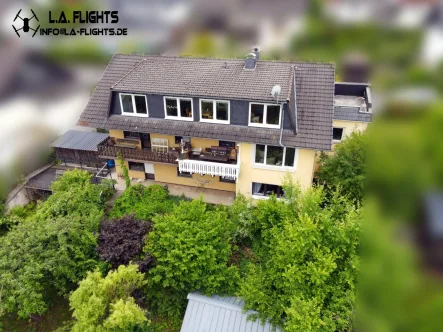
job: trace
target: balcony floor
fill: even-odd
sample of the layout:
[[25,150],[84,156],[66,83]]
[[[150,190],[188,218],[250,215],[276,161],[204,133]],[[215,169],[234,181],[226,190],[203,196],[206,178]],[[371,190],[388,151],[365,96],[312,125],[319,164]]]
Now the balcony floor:
[[[154,184],[167,185],[169,190],[170,195],[179,196],[183,194],[187,197],[193,199],[198,198],[203,194],[203,199],[206,203],[227,205],[228,206],[232,205],[235,198],[235,194],[236,193],[232,192],[210,189],[188,186],[161,182],[150,180],[138,180],[136,179],[131,181],[131,184],[142,184],[148,186]],[[120,196],[125,189],[125,182],[123,178],[118,178],[116,173],[114,170],[111,177],[117,181],[115,187],[117,191],[117,197]]]

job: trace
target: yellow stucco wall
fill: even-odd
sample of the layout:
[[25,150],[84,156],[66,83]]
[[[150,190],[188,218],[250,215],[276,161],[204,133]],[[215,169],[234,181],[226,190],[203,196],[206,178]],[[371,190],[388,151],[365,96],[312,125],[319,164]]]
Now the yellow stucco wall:
[[345,121],[339,120],[334,120],[333,123],[333,127],[338,128],[342,128],[344,129],[343,134],[343,138],[350,135],[352,132],[357,131],[364,131],[367,129],[368,123],[364,122]]
[[[115,138],[119,138],[124,139],[124,131],[120,130],[109,130],[109,133],[110,137]],[[140,149],[142,148],[141,142],[140,140],[137,147]]]
[[179,167],[175,165],[161,164],[154,164],[155,180],[161,182],[177,184],[197,187],[201,186],[198,183],[207,182],[204,187],[205,188],[236,192],[236,185],[232,183],[219,182],[219,177],[211,177],[210,175],[206,175],[202,176],[198,174],[193,174],[191,178],[181,177],[177,176],[177,167]]
[[[140,171],[128,170],[128,173],[131,178],[140,179],[145,179],[145,172]],[[115,162],[116,167],[116,171],[117,175],[123,174],[123,173],[118,160],[114,160]],[[126,160],[125,162],[125,166],[129,168],[128,162]]]
[[109,130],[109,133],[110,137],[115,138],[124,138],[124,132],[121,130]]
[[315,152],[312,150],[298,149],[297,167],[295,171],[288,172],[286,169],[267,169],[263,167],[255,166],[253,160],[255,144],[241,143],[240,152],[240,161],[241,165],[240,170],[240,174],[237,185],[237,193],[241,193],[247,196],[251,196],[252,182],[264,183],[268,184],[281,185],[286,174],[290,174],[294,180],[299,183],[304,190],[310,187],[312,183],[314,162]]

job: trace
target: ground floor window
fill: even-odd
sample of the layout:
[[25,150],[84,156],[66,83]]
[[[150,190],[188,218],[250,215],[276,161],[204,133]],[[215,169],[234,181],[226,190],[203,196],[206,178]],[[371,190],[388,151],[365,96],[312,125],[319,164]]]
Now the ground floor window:
[[220,176],[219,181],[222,182],[231,183],[235,183],[236,181],[237,180],[233,177],[225,176]]
[[177,176],[182,177],[192,178],[192,173],[188,172],[183,172],[185,171],[180,172],[178,166],[177,168]]
[[259,196],[268,197],[272,195],[273,194],[277,197],[282,197],[284,194],[283,189],[281,186],[268,184],[252,182],[252,194],[255,196]]
[[138,171],[140,171],[145,172],[144,168],[144,164],[142,163],[132,162],[130,161],[128,162],[129,170]]

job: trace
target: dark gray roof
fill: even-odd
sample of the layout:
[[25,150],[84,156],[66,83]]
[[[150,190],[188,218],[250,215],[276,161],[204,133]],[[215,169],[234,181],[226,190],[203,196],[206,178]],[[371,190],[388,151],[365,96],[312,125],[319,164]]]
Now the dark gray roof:
[[59,148],[76,150],[89,151],[97,151],[97,145],[105,141],[109,136],[109,135],[105,133],[89,132],[73,130],[70,130],[55,140],[51,145],[52,147]]
[[278,84],[282,86],[281,98],[289,98],[292,75],[291,65],[284,65],[280,62],[264,61],[258,62],[255,70],[243,70],[245,61],[233,59],[227,60],[161,56],[151,56],[144,59],[120,81],[113,86],[113,90],[157,94],[182,95],[208,97],[219,97],[229,99],[239,99],[269,101],[273,103],[274,99],[270,93],[273,86]]
[[[251,311],[242,314],[243,300],[236,297],[224,296],[223,297],[215,295],[210,297],[202,295],[198,293],[192,293],[188,295],[189,301],[181,329],[181,332],[213,332],[217,331],[232,332],[245,332],[254,331],[269,332],[273,331],[272,326],[267,321],[263,326],[259,320],[255,321],[247,320],[248,314],[255,313]],[[274,331],[280,332],[279,327]]]
[[372,113],[370,112],[360,112],[360,107],[337,106],[336,106],[334,108],[334,119],[337,120],[353,121],[362,122],[372,122]]
[[443,239],[443,192],[432,192],[432,193],[428,193],[425,197],[424,201],[424,205],[426,220],[427,227],[430,235],[434,238]]
[[[156,93],[164,95],[173,94],[252,100],[271,101],[270,91],[275,83],[282,86],[281,98],[290,98],[292,86],[291,82],[294,74],[296,81],[299,132],[295,135],[292,130],[283,130],[283,145],[310,149],[331,150],[331,144],[335,72],[333,64],[269,61],[258,61],[256,70],[243,70],[244,60],[205,59],[117,54],[112,59],[79,120],[79,125],[99,128],[129,130],[138,130],[142,132],[233,140],[239,142],[262,142],[266,144],[278,144],[279,140],[280,130],[230,125],[228,131],[226,125],[147,118],[140,118],[117,115],[108,116],[111,93],[111,88],[123,91]],[[223,68],[226,62],[228,68]]]

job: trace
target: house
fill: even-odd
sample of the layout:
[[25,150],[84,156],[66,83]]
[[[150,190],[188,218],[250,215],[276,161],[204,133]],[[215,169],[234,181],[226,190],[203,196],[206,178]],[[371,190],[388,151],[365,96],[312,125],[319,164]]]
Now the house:
[[188,294],[188,304],[180,332],[191,332],[204,331],[210,332],[215,331],[238,332],[256,331],[267,332],[275,331],[280,332],[280,329],[272,326],[268,321],[263,324],[258,320],[254,321],[248,320],[248,316],[256,312],[250,311],[243,313],[242,309],[244,304],[243,300],[239,298],[230,296],[220,296],[216,295],[210,296],[205,296],[196,292]]
[[[260,60],[260,52],[256,49],[244,59],[218,59],[116,54],[111,60],[79,120],[79,125],[109,130],[110,140],[98,147],[99,156],[105,160],[115,160],[117,176],[123,174],[117,158],[121,154],[132,178],[153,180],[157,182],[229,192],[234,195],[241,193],[256,199],[262,199],[274,194],[281,196],[283,179],[287,173],[305,189],[312,185],[316,151],[331,151],[333,130],[335,75],[335,67],[331,64],[296,62],[266,61]],[[356,115],[352,109],[349,116],[356,116],[359,120],[365,106],[360,103]],[[367,89],[362,87],[362,94],[368,94]],[[345,110],[341,116],[347,117]]]
[[372,122],[372,99],[369,83],[359,83],[337,82],[335,86],[334,115],[333,126],[333,144],[339,143],[341,140],[355,131],[365,131],[369,123]]

